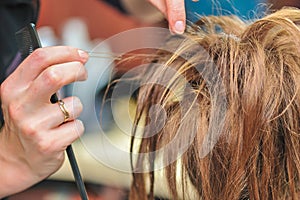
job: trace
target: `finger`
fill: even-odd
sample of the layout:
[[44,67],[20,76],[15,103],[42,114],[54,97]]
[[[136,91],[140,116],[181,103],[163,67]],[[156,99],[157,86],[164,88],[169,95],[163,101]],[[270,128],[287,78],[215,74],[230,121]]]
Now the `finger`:
[[[64,99],[59,103],[53,104],[52,105],[52,109],[56,111],[56,117],[53,118],[55,119],[53,122],[53,127],[55,127],[63,123],[64,122],[66,122],[66,117],[68,118],[67,121],[71,121],[75,119],[79,116],[83,109],[83,107],[81,101],[76,97],[69,97]],[[67,114],[68,116],[68,117],[66,116]]]
[[81,136],[84,132],[84,126],[81,120],[74,120],[63,124],[57,128],[51,131],[51,133],[53,141],[55,141],[55,146],[57,146],[57,148],[62,148],[62,150],[64,150],[68,147],[67,146],[71,144]]
[[179,34],[181,34],[184,32],[185,28],[186,20],[186,16],[185,9],[184,0],[166,0],[167,10],[167,16],[169,23],[170,28],[172,32]]
[[58,46],[54,47],[50,47],[40,48],[36,50],[24,60],[12,75],[14,75],[15,81],[19,81],[28,82],[33,80],[43,71],[48,67],[57,64],[68,62],[77,61],[82,63],[86,62],[88,58],[88,54],[85,52],[76,48],[69,47],[63,46]]
[[167,11],[166,2],[163,0],[157,0],[159,1],[155,0],[149,0],[149,2],[153,5],[167,17]]
[[77,81],[87,80],[87,72],[85,68],[81,62],[70,62],[68,63],[54,65],[48,68],[41,73],[31,84],[28,90],[28,92],[31,96],[31,98],[39,97],[43,102],[48,102],[50,99],[51,95],[58,91],[61,88],[65,85]]
[[84,127],[83,123],[79,120],[74,120],[67,123],[65,123],[58,127],[49,131],[41,133],[40,145],[40,149],[42,149],[44,153],[48,153],[59,152],[64,151],[67,147],[67,146],[71,144],[82,135],[84,131]]
[[[32,111],[27,119],[26,119],[22,121],[28,124],[29,123],[33,128],[31,129],[38,130],[50,130],[55,128],[59,126],[64,122],[65,122],[65,114],[62,109],[58,103],[54,103],[56,104],[39,104],[42,106],[34,108],[31,105],[31,110],[30,108],[29,112]],[[79,117],[83,109],[82,103],[81,102],[79,98],[75,97],[67,97],[62,100],[64,104],[65,105],[62,105],[66,111],[69,115],[69,119],[66,121],[71,121]]]
[[[79,98],[75,97],[67,97],[69,98],[64,98],[60,103],[56,103],[49,106],[49,112],[51,112],[52,110],[53,113],[51,117],[48,121],[48,123],[51,128],[56,127],[60,125],[64,122],[71,121],[79,117],[83,109],[83,106]],[[51,122],[50,124],[49,122],[50,120]],[[68,119],[65,118],[67,117]],[[68,114],[68,118],[67,116]]]

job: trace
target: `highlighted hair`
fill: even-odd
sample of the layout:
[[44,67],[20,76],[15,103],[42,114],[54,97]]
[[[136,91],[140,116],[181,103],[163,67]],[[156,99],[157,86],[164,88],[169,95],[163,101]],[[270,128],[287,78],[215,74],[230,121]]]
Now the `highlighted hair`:
[[[149,67],[143,76],[144,81],[155,82],[159,80],[168,80],[168,88],[153,84],[144,85],[140,88],[137,101],[136,124],[147,124],[154,120],[160,120],[161,112],[151,112],[151,106],[160,105],[166,113],[166,119],[163,128],[150,136],[151,128],[144,131],[144,137],[140,144],[139,153],[145,153],[154,152],[172,141],[179,129],[182,133],[179,138],[180,144],[191,141],[186,151],[181,154],[180,161],[174,161],[164,168],[165,174],[172,199],[185,198],[190,198],[184,195],[188,187],[192,188],[200,199],[228,199],[232,200],[247,199],[298,199],[300,191],[300,57],[300,10],[292,8],[285,8],[256,21],[250,24],[246,24],[235,17],[221,16],[204,17],[194,25],[189,27],[186,33],[182,36],[173,36],[166,42],[167,46],[178,45],[176,41],[181,40],[176,52],[159,51],[154,63],[160,63],[164,66],[156,71]],[[153,199],[154,193],[154,171],[144,173],[134,173],[130,199]],[[148,168],[155,169],[155,154],[151,158],[141,157],[133,164],[140,168]],[[182,99],[193,97],[187,109],[182,112]],[[206,137],[217,136],[209,141],[212,146],[207,145],[208,151],[204,154]],[[164,160],[168,160],[170,155],[177,152],[175,147],[173,152],[171,148],[164,155]],[[177,185],[178,166],[181,170],[181,184]],[[176,70],[176,74],[170,78],[169,68]],[[205,73],[212,70],[215,74],[204,77]],[[184,116],[188,120],[183,127],[182,120]],[[182,80],[187,83],[188,87],[182,87]],[[195,136],[191,138],[190,133],[196,130]],[[201,70],[196,67],[201,65]]]

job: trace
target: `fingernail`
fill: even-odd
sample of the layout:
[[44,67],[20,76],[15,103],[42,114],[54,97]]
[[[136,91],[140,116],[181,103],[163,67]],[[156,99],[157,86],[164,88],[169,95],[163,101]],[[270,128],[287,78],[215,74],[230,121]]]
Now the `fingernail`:
[[182,34],[183,33],[185,29],[184,22],[182,21],[176,21],[175,25],[174,26],[175,30],[173,31],[178,34]]
[[87,61],[89,56],[85,51],[78,49],[78,53],[81,58],[85,61]]

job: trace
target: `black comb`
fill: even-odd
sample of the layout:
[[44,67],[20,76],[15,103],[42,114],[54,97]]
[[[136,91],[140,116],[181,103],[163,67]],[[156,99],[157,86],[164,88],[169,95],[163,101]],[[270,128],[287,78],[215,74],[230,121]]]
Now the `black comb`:
[[[24,59],[28,56],[36,49],[41,47],[41,44],[34,24],[30,22],[30,24],[16,32],[16,39],[19,50],[21,54],[22,59]],[[71,145],[69,145],[66,149],[67,154],[72,169],[76,184],[80,194],[82,200],[88,200],[88,198],[86,190],[81,176],[73,150]],[[51,103],[57,103],[58,99],[57,94],[53,94],[50,99]]]

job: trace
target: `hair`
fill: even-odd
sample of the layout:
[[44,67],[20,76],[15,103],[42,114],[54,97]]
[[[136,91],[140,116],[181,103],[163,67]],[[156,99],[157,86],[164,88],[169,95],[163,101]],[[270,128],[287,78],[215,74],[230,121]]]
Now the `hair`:
[[[189,198],[186,191],[192,191],[200,199],[299,199],[300,187],[300,59],[300,10],[293,8],[285,8],[249,24],[244,22],[233,16],[213,16],[203,17],[196,23],[190,26],[182,36],[174,35],[167,40],[165,46],[176,51],[172,52],[165,50],[158,50],[155,58],[143,75],[143,82],[152,84],[143,84],[138,92],[135,124],[153,125],[144,129],[138,152],[140,156],[132,162],[134,174],[130,195],[130,199],[154,199],[155,169],[160,168],[155,161],[161,157],[166,164],[164,173],[172,199]],[[175,139],[173,148],[163,149]],[[158,105],[162,109],[153,113],[153,108]],[[185,143],[189,145],[180,152]],[[132,139],[132,149],[136,140]],[[163,67],[150,67],[158,64]],[[161,129],[156,128],[164,122]],[[151,156],[142,156],[147,153]],[[163,153],[158,155],[160,149]]]

